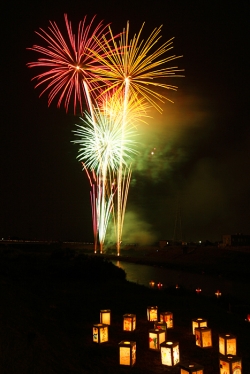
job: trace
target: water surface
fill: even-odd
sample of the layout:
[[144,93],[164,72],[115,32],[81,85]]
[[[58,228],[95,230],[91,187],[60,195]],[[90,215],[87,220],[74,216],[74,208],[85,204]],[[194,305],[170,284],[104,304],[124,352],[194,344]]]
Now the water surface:
[[183,286],[188,290],[196,292],[196,289],[200,288],[202,293],[207,296],[213,296],[218,289],[221,293],[221,294],[233,296],[250,303],[250,297],[249,284],[245,284],[240,282],[228,280],[220,276],[212,275],[208,275],[204,273],[198,274],[190,273],[182,271],[168,269],[161,267],[137,264],[121,261],[111,261],[117,266],[123,269],[127,275],[127,280],[139,284],[150,287],[150,282],[154,280],[155,286],[158,284],[162,284],[162,288],[167,287],[175,287],[176,285]]

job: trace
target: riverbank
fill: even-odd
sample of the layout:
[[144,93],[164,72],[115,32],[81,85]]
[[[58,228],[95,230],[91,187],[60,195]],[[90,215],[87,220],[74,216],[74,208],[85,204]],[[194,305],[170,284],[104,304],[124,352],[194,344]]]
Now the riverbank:
[[[170,288],[163,290],[154,290],[125,281],[125,273],[101,257],[85,256],[75,252],[58,250],[51,253],[26,252],[20,251],[5,251],[0,253],[0,372],[6,374],[53,374],[51,373],[68,374],[98,373],[123,374],[128,372],[128,368],[119,366],[118,361],[118,343],[123,340],[135,340],[137,345],[137,357],[136,364],[129,372],[136,374],[170,372],[174,374],[180,373],[178,367],[169,369],[162,366],[159,353],[148,350],[148,330],[154,326],[146,320],[146,308],[151,305],[157,305],[159,311],[172,311],[174,316],[174,328],[168,330],[168,340],[179,341],[181,361],[188,360],[194,361],[204,366],[204,374],[219,374],[218,333],[231,333],[237,336],[238,355],[242,358],[243,374],[250,373],[249,343],[250,325],[239,315],[229,311],[223,299],[209,298],[189,292],[183,288]],[[209,326],[212,330],[213,346],[207,349],[197,348],[191,329],[191,320],[198,317],[206,318]],[[98,346],[92,342],[92,324],[99,323],[99,310],[109,308],[112,312],[108,343]],[[135,313],[137,318],[137,329],[132,333],[122,331],[122,316],[126,313]]]
[[250,249],[232,248],[202,247],[167,247],[163,249],[159,249],[158,247],[136,247],[122,250],[119,258],[116,254],[115,249],[108,249],[102,254],[94,254],[93,249],[80,249],[81,253],[98,256],[103,256],[107,259],[112,260],[117,260],[147,265],[156,266],[198,274],[203,273],[223,277],[232,281],[236,280],[246,283],[250,283]]

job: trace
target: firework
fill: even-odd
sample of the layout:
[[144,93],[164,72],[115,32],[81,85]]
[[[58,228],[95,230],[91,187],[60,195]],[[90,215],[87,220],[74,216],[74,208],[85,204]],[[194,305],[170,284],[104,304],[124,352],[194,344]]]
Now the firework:
[[[123,118],[124,103],[124,99],[122,95],[118,91],[114,90],[110,90],[103,94],[97,98],[97,106],[102,113],[105,113],[106,116],[115,118],[118,117],[121,119]],[[136,96],[132,96],[134,97],[130,97],[127,103],[126,120],[129,125],[133,127],[137,127],[139,123],[147,124],[147,119],[151,118],[148,114],[149,109],[152,107],[142,96],[140,99]]]
[[[94,170],[96,174],[100,174],[106,176],[107,172],[114,172],[118,170],[120,163],[122,153],[122,164],[126,166],[129,164],[128,160],[131,160],[132,154],[136,153],[135,149],[136,145],[134,138],[136,134],[135,128],[127,126],[125,134],[122,130],[121,122],[122,116],[108,117],[99,111],[95,111],[95,119],[94,121],[87,111],[85,114],[85,119],[82,119],[84,126],[76,125],[78,130],[72,131],[80,138],[72,142],[79,145],[78,155],[77,158],[85,164],[87,169]],[[107,170],[108,171],[104,173],[103,170]],[[121,141],[122,136],[125,138]]]
[[184,71],[175,66],[166,66],[168,63],[181,57],[174,55],[164,57],[173,47],[173,37],[159,46],[158,45],[161,38],[161,32],[162,26],[153,30],[149,37],[145,40],[140,41],[144,25],[140,29],[138,35],[135,35],[130,41],[129,36],[129,21],[125,30],[121,33],[118,45],[116,39],[113,35],[111,28],[109,27],[111,39],[107,39],[105,35],[102,36],[101,40],[95,39],[103,53],[100,53],[95,50],[91,51],[95,57],[99,60],[101,65],[98,71],[99,76],[107,85],[106,90],[116,89],[124,95],[129,89],[129,96],[139,97],[138,94],[143,97],[154,107],[161,112],[162,110],[158,102],[171,101],[171,100],[159,92],[159,88],[171,90],[176,90],[177,86],[170,85],[162,82],[162,78],[179,77],[183,75],[175,74]]
[[99,58],[95,57],[95,54],[102,56],[102,51],[97,42],[103,35],[107,37],[108,25],[103,25],[102,21],[94,27],[95,16],[88,24],[86,15],[83,20],[79,22],[78,28],[76,36],[73,32],[71,23],[68,19],[67,14],[64,15],[67,32],[67,39],[65,39],[56,23],[51,21],[47,31],[40,28],[40,32],[36,32],[47,44],[47,46],[34,45],[30,50],[37,52],[43,56],[35,62],[31,62],[27,64],[28,68],[37,67],[41,68],[45,71],[34,77],[38,82],[35,87],[45,86],[40,95],[48,91],[48,105],[58,97],[57,106],[60,107],[63,101],[67,112],[71,99],[73,99],[74,113],[76,112],[77,105],[79,105],[81,113],[83,112],[84,97],[91,109],[91,103],[88,94],[89,89],[96,91],[99,85],[96,81],[97,76],[96,69],[100,67],[100,62]]
[[[118,45],[109,26],[111,41],[104,35],[101,40],[95,39],[102,51],[102,55],[95,51],[92,52],[99,60],[104,68],[100,67],[98,72],[102,80],[107,83],[107,87],[103,94],[111,90],[115,90],[123,102],[122,109],[122,119],[121,126],[122,130],[120,140],[122,144],[125,139],[125,131],[128,120],[128,104],[131,99],[140,102],[142,98],[148,102],[152,106],[161,112],[161,108],[158,102],[164,102],[164,99],[170,100],[158,92],[159,88],[176,90],[178,88],[158,80],[179,75],[175,74],[180,71],[177,67],[168,67],[166,64],[182,56],[173,55],[164,57],[173,47],[173,38],[164,43],[159,46],[161,27],[155,28],[147,39],[140,41],[144,25],[140,29],[138,35],[135,35],[130,41],[129,36],[129,22],[120,37]],[[126,202],[123,198],[123,192],[124,188],[123,183],[124,174],[123,167],[123,147],[121,144],[120,162],[117,176],[117,254],[120,255],[120,247]]]
[[[96,120],[92,103],[92,96],[97,95],[101,88],[100,82],[95,81],[96,71],[100,66],[100,61],[94,56],[93,51],[98,54],[102,52],[96,41],[108,32],[108,25],[105,27],[101,21],[95,28],[94,25],[95,16],[87,25],[87,17],[79,23],[76,36],[74,35],[71,23],[68,19],[67,15],[64,15],[67,33],[67,38],[66,40],[55,22],[51,22],[48,31],[41,29],[37,34],[47,43],[46,47],[35,45],[30,49],[44,56],[35,62],[27,63],[28,67],[39,67],[44,69],[44,72],[34,77],[38,82],[36,86],[45,86],[40,96],[48,91],[48,106],[54,99],[59,98],[57,104],[59,108],[63,102],[67,113],[72,98],[75,114],[78,103],[82,115],[83,112],[84,96],[91,115],[95,133],[98,128],[95,124]],[[107,204],[106,211],[103,207],[104,214],[100,209],[101,203],[105,197],[102,187],[100,183],[99,175],[95,175],[94,168],[90,174],[85,164],[84,169],[89,179],[91,187],[91,199],[93,222],[93,229],[95,245],[95,252],[97,245],[97,233],[102,231],[100,223],[106,220],[101,218],[108,215],[104,213],[110,209],[111,203]],[[100,131],[94,136],[97,140]],[[112,200],[112,193],[108,200]],[[90,96],[90,90],[92,90],[92,94]]]
[[44,47],[35,45],[30,49],[42,55],[36,62],[28,63],[28,67],[39,67],[45,69],[42,73],[34,77],[38,82],[35,87],[44,87],[40,95],[48,92],[48,106],[56,99],[58,108],[63,103],[67,113],[72,100],[75,114],[78,104],[82,115],[85,101],[89,111],[84,113],[83,125],[78,125],[74,132],[78,139],[73,141],[79,146],[78,158],[81,162],[90,182],[91,190],[91,198],[95,252],[97,251],[97,240],[99,236],[100,252],[102,251],[110,215],[113,214],[116,231],[117,252],[119,256],[126,205],[132,170],[132,159],[136,154],[136,143],[134,139],[138,122],[146,122],[149,107],[153,107],[162,112],[161,105],[165,100],[170,100],[159,92],[163,89],[176,90],[176,86],[165,83],[162,79],[179,76],[180,71],[177,66],[168,67],[168,63],[182,56],[173,55],[167,56],[173,47],[173,38],[164,43],[160,44],[161,34],[161,27],[154,29],[147,39],[141,40],[144,24],[136,35],[129,40],[129,22],[121,34],[114,36],[110,27],[101,22],[94,27],[95,16],[88,25],[86,17],[79,23],[76,37],[73,32],[71,24],[65,14],[65,21],[67,33],[67,41],[63,36],[56,23],[51,21],[48,31],[41,29],[37,33],[48,45]]
[[[94,114],[95,120],[87,111],[85,114],[85,119],[81,119],[85,125],[81,126],[77,125],[77,130],[73,131],[79,139],[72,141],[79,145],[78,155],[77,158],[84,163],[84,169],[93,171],[95,177],[94,184],[91,179],[92,191],[91,197],[92,207],[92,214],[94,225],[94,232],[98,231],[100,247],[101,253],[105,237],[108,223],[113,204],[116,184],[115,180],[117,171],[122,163],[126,170],[130,170],[131,156],[136,153],[136,143],[134,139],[136,132],[134,127],[126,126],[125,140],[121,142],[121,137],[124,136],[121,124],[122,119],[121,115],[112,116],[101,113],[99,109],[96,109]],[[122,161],[121,154],[123,155]]]

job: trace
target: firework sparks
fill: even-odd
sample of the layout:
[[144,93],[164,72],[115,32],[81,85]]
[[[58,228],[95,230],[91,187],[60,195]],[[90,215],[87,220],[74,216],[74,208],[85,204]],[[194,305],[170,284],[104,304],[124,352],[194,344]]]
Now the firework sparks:
[[[136,132],[135,128],[127,126],[125,134],[123,134],[121,123],[122,116],[113,116],[109,117],[97,110],[95,113],[95,119],[94,121],[87,111],[85,114],[85,119],[82,119],[84,126],[77,125],[77,130],[73,131],[79,139],[73,141],[73,143],[79,144],[78,156],[76,157],[85,164],[87,169],[94,170],[96,174],[102,173],[104,176],[109,171],[117,171],[120,164],[120,157],[122,153],[122,161],[123,165],[128,166],[132,154],[136,154],[136,142],[134,139]],[[124,142],[121,141],[122,136],[124,136]],[[103,170],[108,170],[104,174]]]
[[[113,90],[109,90],[104,94],[99,97],[97,101],[98,105],[97,105],[101,112],[104,113],[108,117],[114,117],[114,118],[118,117],[122,120],[123,113],[124,107],[124,100],[122,96],[119,91]],[[136,127],[140,123],[147,124],[147,118],[152,118],[148,114],[149,109],[152,107],[143,97],[139,99],[137,96],[132,96],[127,103],[126,120],[129,125]]]
[[67,14],[64,15],[68,38],[66,40],[55,22],[51,22],[48,31],[41,29],[37,34],[47,43],[46,47],[35,45],[29,49],[45,56],[40,58],[35,62],[31,62],[26,65],[29,67],[39,67],[44,69],[44,72],[34,77],[38,82],[35,87],[46,85],[40,96],[48,91],[48,105],[58,97],[57,107],[60,107],[63,101],[67,112],[71,100],[73,98],[74,114],[76,111],[78,103],[82,114],[83,110],[83,102],[84,96],[89,106],[90,104],[86,89],[95,89],[99,88],[99,84],[93,79],[97,77],[96,70],[100,65],[100,59],[94,56],[94,52],[102,57],[102,51],[96,41],[107,34],[108,30],[108,25],[103,25],[102,21],[94,27],[95,16],[87,25],[87,17],[80,21],[78,27],[78,31],[75,37],[73,32],[71,23],[68,19]]
[[161,112],[162,110],[158,102],[164,102],[164,100],[171,100],[159,93],[159,88],[171,90],[176,90],[177,86],[170,85],[158,80],[159,79],[182,76],[175,73],[184,71],[175,66],[169,67],[166,64],[181,57],[174,55],[164,57],[173,47],[173,38],[158,46],[161,35],[161,27],[155,28],[148,38],[148,39],[140,41],[141,36],[143,29],[144,23],[138,33],[129,41],[129,21],[126,28],[121,35],[118,45],[110,27],[111,41],[104,35],[101,40],[96,40],[96,42],[102,50],[102,54],[96,51],[92,51],[103,67],[98,70],[98,73],[101,77],[108,85],[105,90],[116,89],[124,94],[129,86],[129,94],[138,97],[138,93],[153,106]]
[[[175,74],[180,71],[177,67],[168,67],[166,64],[182,56],[173,55],[164,57],[173,47],[173,38],[160,45],[158,43],[161,37],[161,27],[155,29],[145,41],[141,39],[144,23],[138,33],[129,41],[129,22],[120,37],[119,44],[117,44],[110,27],[111,43],[104,34],[101,41],[96,39],[96,41],[102,51],[102,55],[97,52],[93,51],[93,53],[100,61],[105,68],[100,67],[98,72],[104,82],[107,82],[107,87],[103,94],[114,89],[123,100],[122,111],[123,118],[121,124],[122,131],[121,142],[122,144],[125,138],[125,132],[128,121],[128,104],[131,98],[140,102],[142,98],[159,111],[162,112],[159,102],[164,102],[164,99],[170,100],[158,92],[159,88],[176,90],[177,87],[159,81],[159,79],[179,76]],[[124,173],[123,168],[123,148],[121,145],[120,161],[119,168],[117,172],[117,254],[120,255],[120,247],[125,207],[123,196],[123,178]]]
[[[134,138],[136,134],[135,128],[127,126],[124,141],[121,141],[121,137],[124,136],[121,125],[122,116],[107,116],[99,110],[95,110],[95,121],[86,111],[85,115],[85,119],[81,119],[85,125],[81,126],[77,125],[77,130],[73,132],[79,139],[72,141],[79,145],[78,155],[78,159],[84,163],[84,167],[88,170],[93,170],[95,174],[96,187],[93,188],[91,197],[92,205],[92,216],[95,223],[94,231],[97,229],[99,235],[100,251],[102,254],[102,250],[110,214],[113,207],[113,199],[115,191],[114,186],[114,181],[116,173],[122,162],[124,169],[129,169],[132,155],[137,153],[135,149],[136,145]],[[123,156],[122,161],[121,159],[121,153]]]
[[169,99],[160,93],[159,89],[177,90],[176,86],[161,81],[165,78],[178,77],[181,70],[176,66],[168,67],[168,63],[182,56],[172,55],[165,57],[173,47],[173,38],[164,43],[159,45],[161,37],[161,27],[155,28],[146,40],[141,40],[144,23],[136,36],[129,40],[129,22],[119,37],[118,44],[109,25],[104,26],[101,22],[94,27],[95,16],[88,25],[86,17],[78,24],[78,33],[74,35],[71,24],[65,14],[65,21],[67,32],[67,42],[55,22],[51,22],[47,32],[42,29],[37,34],[47,43],[46,47],[35,45],[29,49],[43,55],[37,61],[28,63],[28,67],[39,67],[45,69],[42,73],[34,77],[38,82],[35,87],[45,86],[40,96],[48,92],[48,105],[57,99],[57,107],[63,104],[67,112],[72,100],[75,114],[78,104],[82,115],[85,101],[90,113],[86,112],[82,127],[77,124],[77,130],[73,132],[79,139],[72,141],[79,146],[78,156],[89,179],[91,188],[91,198],[95,252],[97,248],[97,239],[99,235],[100,253],[102,251],[110,215],[113,212],[117,238],[117,254],[119,255],[126,206],[132,170],[131,167],[132,159],[136,154],[136,143],[134,139],[138,122],[146,122],[148,109],[153,107],[162,112],[161,103]]

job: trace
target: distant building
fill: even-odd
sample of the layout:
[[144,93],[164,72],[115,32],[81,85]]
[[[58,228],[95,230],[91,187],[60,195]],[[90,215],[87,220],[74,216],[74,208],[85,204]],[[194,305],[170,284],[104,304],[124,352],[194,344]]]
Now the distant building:
[[228,235],[223,235],[223,247],[230,246],[249,246],[250,244],[250,235],[244,235],[240,233],[236,233],[238,234]]

